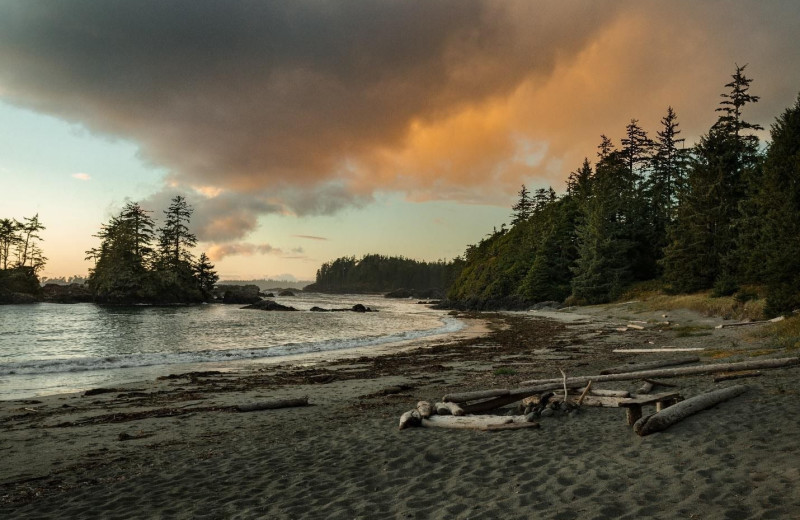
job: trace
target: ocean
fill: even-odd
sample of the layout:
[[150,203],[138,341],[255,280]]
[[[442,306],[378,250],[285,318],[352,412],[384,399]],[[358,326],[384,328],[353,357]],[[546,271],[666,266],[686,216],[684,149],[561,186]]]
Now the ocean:
[[[0,399],[16,399],[79,391],[97,387],[151,379],[162,375],[197,370],[224,370],[257,366],[261,363],[292,359],[301,362],[303,355],[324,354],[335,356],[337,351],[372,347],[461,330],[463,323],[445,313],[409,300],[393,300],[374,295],[331,295],[298,293],[295,297],[276,298],[276,302],[297,308],[300,312],[271,312],[241,309],[240,305],[213,304],[193,306],[156,307],[152,306],[100,306],[92,304],[42,304],[0,306]],[[337,308],[350,307],[359,302],[380,312],[370,313],[340,312],[331,313],[309,312],[310,307]]]

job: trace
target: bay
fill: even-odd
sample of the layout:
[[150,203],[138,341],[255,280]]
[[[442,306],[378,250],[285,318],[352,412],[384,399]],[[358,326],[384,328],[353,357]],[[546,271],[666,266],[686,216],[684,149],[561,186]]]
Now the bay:
[[[13,305],[0,307],[0,399],[12,399],[85,390],[89,388],[149,379],[179,371],[228,369],[256,366],[261,362],[302,359],[303,355],[336,353],[356,348],[366,348],[460,330],[463,323],[443,313],[408,300],[393,300],[374,295],[330,295],[298,293],[295,297],[277,298],[276,302],[298,308],[299,312],[270,312],[243,309],[238,305],[219,304],[165,307],[143,306],[102,306],[91,304],[60,305],[56,304]],[[309,312],[310,307],[349,308],[357,302],[380,312]]]

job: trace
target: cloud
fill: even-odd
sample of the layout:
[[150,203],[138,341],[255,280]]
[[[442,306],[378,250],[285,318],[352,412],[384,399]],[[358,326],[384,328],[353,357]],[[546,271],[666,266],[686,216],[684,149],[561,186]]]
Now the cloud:
[[319,241],[325,241],[329,240],[328,238],[316,236],[308,235],[292,235],[292,237]]
[[91,180],[91,176],[89,174],[85,173],[75,173],[70,176],[72,177],[79,180],[83,181],[87,181]]
[[269,244],[259,244],[243,243],[214,244],[209,247],[207,253],[210,259],[217,261],[229,256],[252,256],[258,254],[270,254],[283,255],[283,251],[279,248],[275,248]]
[[138,144],[144,159],[170,169],[167,188],[155,200],[177,190],[193,194],[201,238],[237,241],[255,228],[260,214],[320,215],[369,204],[377,191],[400,191],[413,200],[448,199],[468,203],[507,203],[522,182],[559,185],[568,172],[593,153],[601,132],[618,137],[629,119],[637,117],[653,133],[668,104],[676,107],[686,138],[703,132],[714,121],[714,108],[736,62],[749,62],[754,92],[763,98],[748,117],[765,125],[794,100],[800,79],[800,56],[794,43],[800,30],[800,7],[796,2],[696,1],[539,2],[490,0],[293,2],[104,1],[50,2],[11,0],[0,5],[0,98],[84,125],[92,131],[130,139]]

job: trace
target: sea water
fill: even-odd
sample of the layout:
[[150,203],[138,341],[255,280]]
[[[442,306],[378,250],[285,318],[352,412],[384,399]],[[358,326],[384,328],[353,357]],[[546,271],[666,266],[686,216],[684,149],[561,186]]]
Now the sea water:
[[[317,353],[332,353],[360,347],[365,348],[455,331],[464,327],[460,321],[410,300],[396,300],[364,295],[330,295],[298,293],[295,297],[277,298],[276,302],[297,308],[298,312],[272,312],[242,309],[240,305],[211,304],[207,305],[160,307],[150,306],[101,306],[93,304],[42,304],[0,306],[0,399],[24,398],[83,390],[94,387],[148,379],[180,371],[236,368]],[[309,312],[310,307],[349,308],[357,302],[380,312]]]

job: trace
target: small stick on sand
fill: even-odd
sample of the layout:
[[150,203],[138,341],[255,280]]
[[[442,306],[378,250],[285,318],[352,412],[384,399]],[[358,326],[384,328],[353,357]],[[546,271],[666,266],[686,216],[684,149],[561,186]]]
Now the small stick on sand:
[[[563,399],[565,403],[567,402],[568,398],[568,391],[566,382],[567,378],[566,374],[563,370],[559,368],[560,373],[561,372],[563,379],[563,383],[564,397]],[[588,381],[591,382],[591,380]]]

